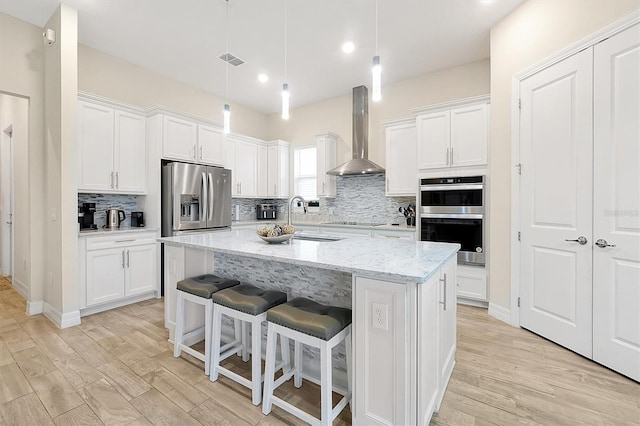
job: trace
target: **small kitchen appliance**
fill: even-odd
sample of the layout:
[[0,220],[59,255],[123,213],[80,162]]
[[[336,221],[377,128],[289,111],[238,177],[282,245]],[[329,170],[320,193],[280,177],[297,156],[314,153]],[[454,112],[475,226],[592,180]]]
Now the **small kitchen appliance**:
[[96,209],[95,203],[83,203],[79,210],[78,216],[79,216],[78,220],[80,225],[81,230],[93,229],[97,229],[97,226],[94,222],[94,216]]
[[144,227],[144,216],[143,212],[132,212],[130,218],[131,223],[131,227]]
[[258,220],[273,220],[277,219],[277,206],[274,204],[258,204],[256,207],[256,215]]
[[106,211],[106,222],[105,227],[112,229],[119,228],[121,224],[125,219],[125,212],[122,210],[114,209],[110,209]]

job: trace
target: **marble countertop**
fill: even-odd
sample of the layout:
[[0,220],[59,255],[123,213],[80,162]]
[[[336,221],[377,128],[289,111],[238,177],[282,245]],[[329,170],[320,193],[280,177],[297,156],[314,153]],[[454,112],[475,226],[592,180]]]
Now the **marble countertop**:
[[459,244],[427,242],[418,242],[409,240],[357,237],[330,242],[322,242],[292,239],[290,243],[269,244],[259,239],[254,230],[236,230],[231,232],[194,234],[174,237],[159,238],[158,241],[168,245],[209,250],[254,258],[283,262],[346,272],[383,280],[418,283],[426,282],[437,271],[441,264],[456,254],[460,248]]
[[158,228],[136,227],[122,227],[114,229],[106,228],[101,228],[90,230],[83,230],[79,231],[78,236],[83,237],[100,235],[102,236],[106,235],[123,234],[129,233],[150,232],[155,232],[159,230]]

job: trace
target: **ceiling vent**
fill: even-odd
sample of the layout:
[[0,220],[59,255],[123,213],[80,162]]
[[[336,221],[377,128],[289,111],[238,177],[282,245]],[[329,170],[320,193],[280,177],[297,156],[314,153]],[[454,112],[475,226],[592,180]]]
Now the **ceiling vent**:
[[219,56],[220,59],[234,66],[239,66],[245,63],[246,62],[242,60],[234,55],[227,52]]

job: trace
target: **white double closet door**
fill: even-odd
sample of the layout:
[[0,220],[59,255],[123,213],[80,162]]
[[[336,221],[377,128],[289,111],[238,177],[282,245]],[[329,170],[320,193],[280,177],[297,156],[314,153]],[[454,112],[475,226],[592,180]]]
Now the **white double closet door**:
[[520,325],[640,382],[640,26],[636,25],[521,81],[520,142],[520,212],[521,235],[520,258]]

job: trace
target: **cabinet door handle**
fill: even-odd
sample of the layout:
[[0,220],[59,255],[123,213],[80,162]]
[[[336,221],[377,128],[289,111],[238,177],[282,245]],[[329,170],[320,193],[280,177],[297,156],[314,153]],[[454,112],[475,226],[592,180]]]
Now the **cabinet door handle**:
[[130,242],[136,241],[136,239],[134,238],[131,239],[117,240],[116,239],[115,243],[119,243]]
[[204,148],[200,147],[200,159],[204,158],[203,157],[203,149]]
[[274,184],[274,190],[273,194],[274,196],[277,195],[277,186],[278,185]]
[[444,277],[445,278],[441,278],[440,281],[443,282],[443,302],[438,302],[444,306],[443,309],[445,312],[447,309],[447,275],[445,272]]
[[446,151],[446,165],[449,166],[450,164],[450,159],[449,148],[447,148]]
[[323,180],[322,187],[322,194],[325,194],[325,183]]
[[451,147],[451,159],[450,163],[453,167],[454,161],[454,149],[455,148]]
[[130,252],[128,249],[126,252],[126,263],[128,269],[130,266]]
[[114,186],[114,173],[112,170],[110,177],[110,186],[113,190]]
[[115,172],[115,188],[118,189],[119,187],[119,172]]
[[239,186],[239,194],[242,194],[241,183],[240,181]]
[[125,269],[125,252],[123,249],[122,254],[122,268]]

